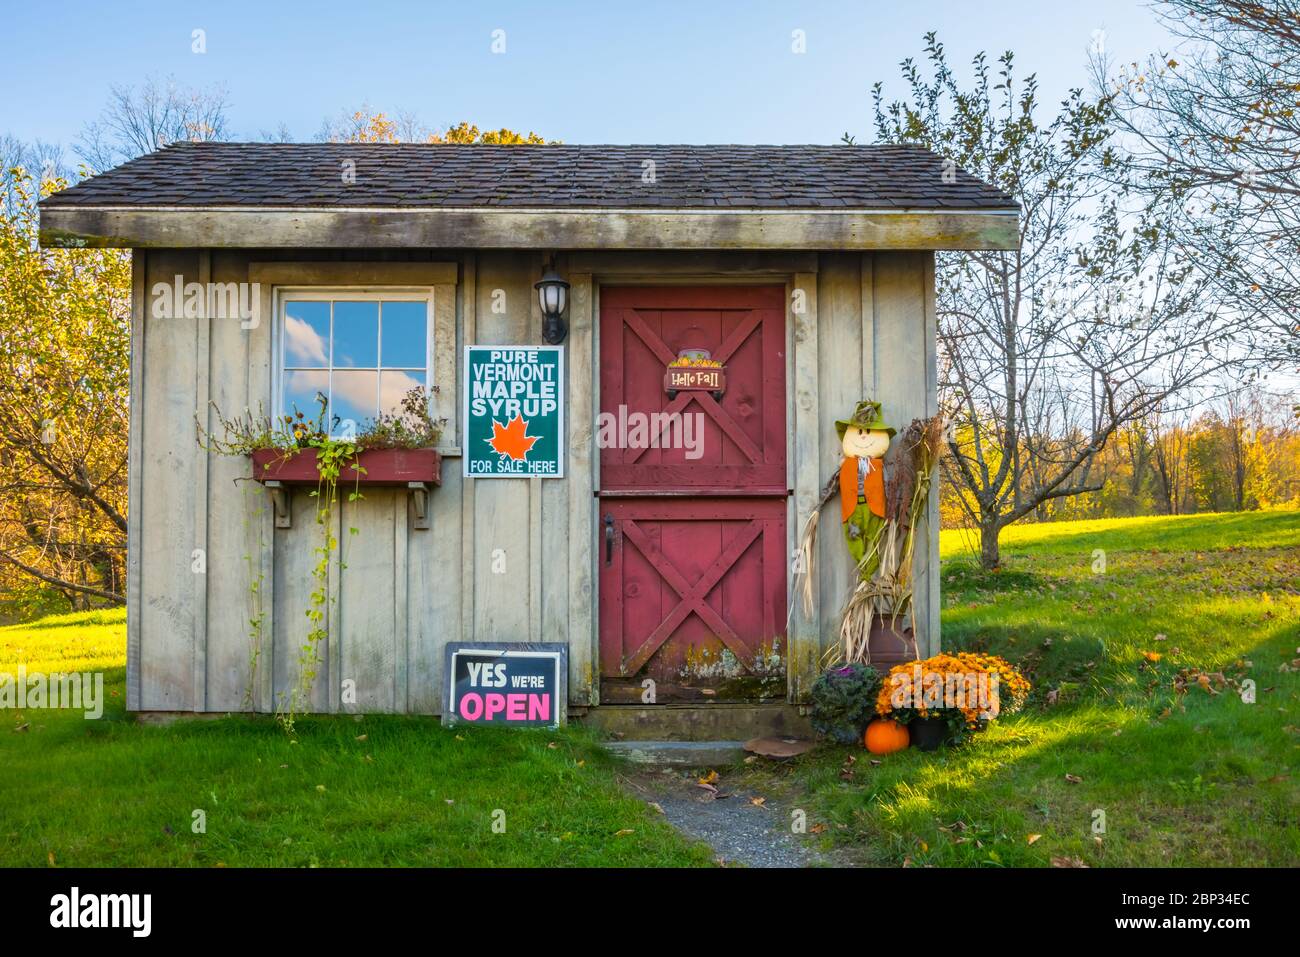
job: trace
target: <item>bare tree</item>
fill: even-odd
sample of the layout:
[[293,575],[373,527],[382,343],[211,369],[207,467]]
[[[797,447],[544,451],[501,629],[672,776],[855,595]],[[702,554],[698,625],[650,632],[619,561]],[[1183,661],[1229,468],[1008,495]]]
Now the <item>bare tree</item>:
[[1177,48],[1141,63],[1115,65],[1099,54],[1092,59],[1096,87],[1112,100],[1128,156],[1125,164],[1140,172],[1141,187],[1164,194],[1185,213],[1170,223],[1181,254],[1198,262],[1226,303],[1253,317],[1258,331],[1252,347],[1282,364],[1300,359],[1300,264],[1300,0],[1168,0],[1159,13],[1179,41]]
[[224,89],[217,87],[206,90],[182,88],[171,78],[164,80],[149,78],[139,88],[117,85],[110,87],[109,101],[98,119],[85,127],[76,148],[77,153],[95,171],[102,171],[137,156],[157,150],[173,142],[220,140],[228,135],[228,98]]
[[1089,100],[1075,89],[1048,124],[1038,123],[1035,78],[1016,82],[1011,53],[1003,55],[995,78],[982,54],[974,60],[975,84],[962,90],[946,63],[942,46],[931,34],[926,37],[931,80],[909,59],[902,64],[910,98],[885,104],[880,83],[875,88],[876,133],[880,141],[923,144],[947,160],[1005,190],[1021,204],[1020,240],[1015,250],[938,254],[936,276],[942,362],[941,399],[954,424],[944,473],[957,485],[967,518],[980,529],[981,563],[989,569],[999,565],[999,532],[1052,500],[1101,489],[1103,481],[1091,472],[1100,452],[1119,428],[1142,419],[1171,397],[1240,358],[1233,339],[1246,326],[1242,318],[1213,308],[1207,279],[1182,260],[1163,223],[1177,212],[1159,197],[1142,205],[1106,174],[1114,158],[1109,100]]
[[4,171],[22,168],[38,182],[56,179],[72,179],[72,172],[62,146],[41,141],[26,142],[8,134],[0,135],[0,186],[4,187],[0,195],[0,213],[11,216],[16,215],[19,199],[15,187],[16,181]]

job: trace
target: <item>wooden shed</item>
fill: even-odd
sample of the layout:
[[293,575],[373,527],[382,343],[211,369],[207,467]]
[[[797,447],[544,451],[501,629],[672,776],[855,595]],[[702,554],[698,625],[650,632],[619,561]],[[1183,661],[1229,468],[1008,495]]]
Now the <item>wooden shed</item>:
[[[657,681],[658,701],[805,700],[855,571],[838,535],[821,536],[810,615],[789,594],[797,534],[841,460],[834,422],[873,397],[896,426],[936,412],[935,250],[1014,249],[1019,215],[1012,199],[920,148],[882,146],[512,146],[178,143],[50,196],[41,205],[43,243],[134,249],[129,486],[128,708],[170,712],[272,711],[295,677],[318,535],[308,488],[254,483],[249,461],[207,453],[195,440],[195,419],[215,430],[214,412],[283,411],[303,383],[331,388],[330,401],[374,412],[399,383],[420,383],[445,424],[439,482],[375,487],[332,514],[341,544],[330,565],[326,649],[310,707],[318,711],[441,713],[445,643],[456,640],[567,644],[569,710],[642,700],[645,678]],[[570,285],[559,358],[562,429],[557,472],[510,477],[467,475],[466,346],[542,347],[543,315],[534,286],[549,266]],[[598,442],[601,425],[666,410],[700,415],[701,451]],[[933,509],[916,554],[916,625],[922,652],[939,648],[938,517]],[[717,377],[665,379],[673,363],[702,355],[726,373]],[[377,315],[388,339],[341,343]]]

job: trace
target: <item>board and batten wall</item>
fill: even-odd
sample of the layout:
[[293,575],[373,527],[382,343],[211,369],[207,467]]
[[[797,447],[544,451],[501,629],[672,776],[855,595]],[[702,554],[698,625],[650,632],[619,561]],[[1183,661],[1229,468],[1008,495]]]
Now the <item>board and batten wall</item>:
[[[718,253],[588,252],[560,256],[559,267],[571,284],[567,339],[566,478],[464,480],[459,455],[459,379],[448,389],[467,344],[539,344],[541,319],[532,286],[542,269],[541,255],[519,251],[379,250],[153,250],[136,250],[132,331],[127,704],[134,711],[271,711],[296,679],[320,531],[308,491],[292,492],[292,528],[276,529],[270,495],[251,479],[249,461],[204,451],[196,441],[196,422],[220,434],[216,416],[273,409],[273,281],[295,275],[289,286],[412,285],[401,277],[435,274],[435,405],[449,418],[441,485],[428,495],[429,529],[412,529],[406,490],[365,489],[362,501],[341,503],[333,517],[340,546],[330,566],[328,632],[310,708],[320,711],[440,713],[443,646],[451,640],[560,641],[570,644],[570,705],[598,705],[596,558],[598,463],[593,441],[597,409],[599,288],[610,283],[781,282],[802,306],[787,313],[787,378],[790,486],[789,549],[841,456],[833,424],[864,397],[877,397],[895,426],[936,411],[933,255],[928,252]],[[806,701],[823,650],[833,637],[854,570],[835,523],[823,516],[810,616],[795,605],[788,641],[791,701]],[[236,318],[155,318],[152,289],[177,278],[202,284],[261,281],[261,316],[253,329]],[[938,650],[937,510],[933,507],[918,544],[916,613],[923,649]],[[343,687],[355,689],[355,703],[341,704]]]

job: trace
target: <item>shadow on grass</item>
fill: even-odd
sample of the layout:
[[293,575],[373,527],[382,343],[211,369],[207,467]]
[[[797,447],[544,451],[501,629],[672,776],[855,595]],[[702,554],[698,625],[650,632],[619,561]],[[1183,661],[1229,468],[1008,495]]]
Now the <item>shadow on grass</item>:
[[[1086,701],[1047,707],[1031,702],[1023,713],[1001,719],[964,747],[930,753],[911,750],[873,759],[860,749],[824,745],[788,772],[785,782],[809,808],[809,822],[825,823],[822,840],[849,846],[876,864],[923,866],[1047,866],[1054,857],[1099,866],[1293,866],[1300,857],[1300,833],[1292,826],[1298,791],[1290,771],[1299,733],[1295,704],[1300,674],[1276,671],[1277,654],[1300,640],[1300,626],[1280,622],[1242,654],[1260,688],[1256,704],[1247,703],[1232,688],[1215,695],[1195,687],[1181,695],[1172,688],[1177,663],[1115,663],[1130,672],[1123,680],[1096,682]],[[1043,661],[1058,671],[1079,658],[1072,650],[1055,659],[1055,641]]]

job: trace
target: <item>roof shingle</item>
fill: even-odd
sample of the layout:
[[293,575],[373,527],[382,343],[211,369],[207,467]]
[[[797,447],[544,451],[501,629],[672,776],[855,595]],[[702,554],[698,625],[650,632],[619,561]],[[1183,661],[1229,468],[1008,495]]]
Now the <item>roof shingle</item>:
[[[602,209],[718,209],[1009,210],[1018,207],[1011,197],[959,169],[945,183],[943,160],[926,149],[909,146],[566,145],[532,146],[319,143],[303,144],[180,142],[133,160],[46,198],[44,206],[135,206],[217,207],[221,206]],[[355,166],[355,183],[347,184],[343,174],[349,161]]]

